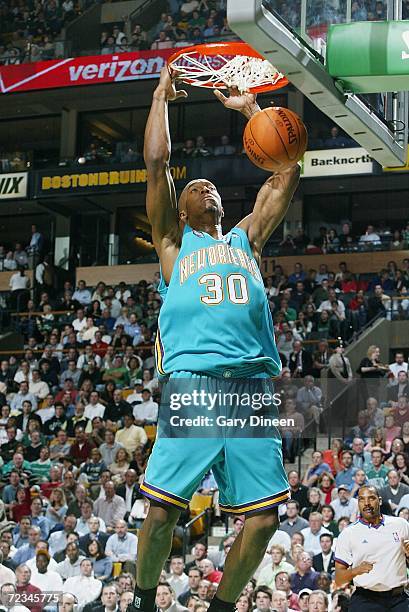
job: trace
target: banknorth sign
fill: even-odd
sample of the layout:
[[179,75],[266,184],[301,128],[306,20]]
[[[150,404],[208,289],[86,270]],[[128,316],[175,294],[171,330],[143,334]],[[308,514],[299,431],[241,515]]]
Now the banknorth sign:
[[302,161],[302,165],[301,176],[306,178],[339,175],[346,175],[372,173],[373,169],[373,160],[370,156],[363,148],[345,148],[325,150],[311,151],[306,152]]
[[0,200],[15,199],[27,198],[27,193],[28,173],[24,172],[22,173],[16,173],[0,174]]

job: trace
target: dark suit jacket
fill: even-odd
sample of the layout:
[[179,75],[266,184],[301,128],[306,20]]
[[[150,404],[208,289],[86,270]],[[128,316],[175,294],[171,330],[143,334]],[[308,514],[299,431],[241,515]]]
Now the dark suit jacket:
[[[301,359],[302,369],[301,376],[304,377],[311,374],[313,366],[313,363],[311,354],[303,349],[301,352]],[[289,357],[288,364],[287,364],[292,374],[294,373],[297,367],[298,361],[298,356],[292,352]]]
[[[388,389],[387,398],[390,401],[397,402],[398,398],[398,396],[399,385],[394,385],[394,386]],[[409,384],[408,384],[403,387],[403,392],[401,391],[399,395],[403,395],[407,397],[408,399],[409,395]]]
[[[132,506],[136,500],[137,499],[141,499],[142,495],[140,491],[139,486],[136,482],[133,486],[131,502]],[[116,490],[116,494],[121,497],[126,501],[126,486],[127,485],[123,484],[118,486]]]
[[[323,559],[322,552],[318,554],[313,556],[313,566],[314,570],[318,572],[323,572],[324,570]],[[335,570],[335,557],[334,552],[332,552],[329,563],[327,573],[332,574]]]
[[[87,554],[87,548],[90,542],[92,541],[90,537],[90,533],[85,535],[79,538],[79,545],[81,550],[85,551],[85,554]],[[97,539],[101,546],[104,551],[106,543],[110,536],[108,534],[101,532],[98,533]]]

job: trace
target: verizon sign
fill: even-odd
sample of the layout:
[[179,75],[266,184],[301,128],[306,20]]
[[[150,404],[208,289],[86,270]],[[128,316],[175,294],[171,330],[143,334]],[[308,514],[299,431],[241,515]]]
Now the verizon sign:
[[20,173],[14,173],[0,174],[0,200],[14,199],[27,198],[27,193],[28,173],[24,172]]
[[174,50],[169,49],[154,51],[144,51],[110,55],[90,56],[8,66],[0,66],[0,91],[4,94],[25,91],[109,83],[132,81],[146,79],[157,78],[162,68]]

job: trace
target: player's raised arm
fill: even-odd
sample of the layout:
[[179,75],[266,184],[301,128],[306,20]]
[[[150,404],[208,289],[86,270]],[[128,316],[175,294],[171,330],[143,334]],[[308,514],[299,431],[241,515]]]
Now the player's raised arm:
[[[237,226],[246,231],[255,256],[259,258],[265,243],[282,220],[286,213],[299,181],[300,168],[298,164],[286,170],[275,173],[268,178],[258,193],[252,213],[243,219]],[[236,90],[231,90],[228,98],[219,91],[215,91],[216,97],[223,103],[226,108],[239,111],[248,119],[261,110],[257,103],[255,94],[247,93],[239,94]]]
[[152,226],[152,237],[159,258],[167,240],[173,242],[178,232],[177,204],[174,184],[170,172],[169,163],[171,151],[171,144],[168,119],[168,102],[187,95],[185,91],[176,91],[174,80],[171,76],[166,66],[161,72],[159,83],[154,92],[152,103],[145,130],[144,147],[144,158],[147,169],[147,198],[146,202],[148,218]]

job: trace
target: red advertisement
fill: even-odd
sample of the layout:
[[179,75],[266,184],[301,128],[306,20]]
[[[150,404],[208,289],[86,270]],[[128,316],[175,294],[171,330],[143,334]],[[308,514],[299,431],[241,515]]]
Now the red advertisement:
[[168,57],[174,52],[174,48],[155,51],[151,50],[110,55],[87,56],[9,66],[0,66],[0,91],[4,94],[26,91],[77,86],[93,85],[97,84],[132,81],[146,79],[157,78]]

